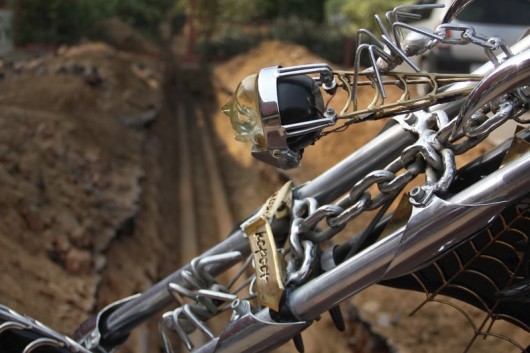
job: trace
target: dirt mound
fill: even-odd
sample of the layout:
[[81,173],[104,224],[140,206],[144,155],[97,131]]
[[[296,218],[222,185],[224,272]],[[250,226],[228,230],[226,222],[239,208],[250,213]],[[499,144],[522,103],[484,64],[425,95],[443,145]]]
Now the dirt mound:
[[49,55],[45,57],[32,58],[12,63],[8,61],[4,64],[4,78],[1,89],[0,102],[4,104],[42,111],[52,111],[68,113],[94,113],[100,111],[129,126],[142,126],[154,118],[154,114],[160,107],[160,80],[159,67],[149,59],[119,51],[105,44],[99,43],[93,43],[75,47],[66,47],[60,48],[57,55]]
[[260,45],[246,53],[239,55],[224,63],[216,67],[214,71],[216,79],[221,81],[226,89],[232,90],[236,87],[240,80],[248,75],[256,73],[262,68],[274,66],[288,66],[317,63],[324,63],[326,60],[310,52],[304,47],[294,44],[271,40],[262,42]]
[[161,103],[160,67],[155,61],[118,51],[105,44],[94,43],[62,49],[43,57],[28,57],[23,60],[3,62],[0,86],[0,103],[3,107],[0,116],[0,208],[2,215],[0,243],[0,268],[4,269],[0,275],[0,296],[2,303],[45,322],[56,329],[68,332],[94,308],[100,272],[105,264],[104,250],[137,213],[141,179],[144,174],[141,157],[145,136],[144,126],[155,118]]

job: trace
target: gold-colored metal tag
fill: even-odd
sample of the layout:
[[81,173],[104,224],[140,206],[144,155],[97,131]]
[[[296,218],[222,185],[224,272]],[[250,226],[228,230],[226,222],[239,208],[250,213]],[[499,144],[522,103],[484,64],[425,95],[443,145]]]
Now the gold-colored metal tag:
[[259,212],[240,226],[249,240],[254,261],[256,276],[256,290],[258,303],[277,311],[279,310],[279,303],[284,290],[284,286],[285,274],[283,260],[279,255],[276,246],[274,234],[273,235],[271,224],[274,219],[282,218],[288,216],[292,207],[292,182],[288,182],[281,189],[268,199]]

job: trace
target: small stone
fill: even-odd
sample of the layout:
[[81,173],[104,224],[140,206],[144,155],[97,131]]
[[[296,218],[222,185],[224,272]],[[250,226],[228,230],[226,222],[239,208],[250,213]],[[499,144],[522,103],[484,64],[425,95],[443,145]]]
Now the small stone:
[[72,274],[78,274],[78,275],[90,273],[92,271],[93,263],[91,254],[88,251],[74,248],[73,248],[66,254],[65,263],[65,267],[66,271]]

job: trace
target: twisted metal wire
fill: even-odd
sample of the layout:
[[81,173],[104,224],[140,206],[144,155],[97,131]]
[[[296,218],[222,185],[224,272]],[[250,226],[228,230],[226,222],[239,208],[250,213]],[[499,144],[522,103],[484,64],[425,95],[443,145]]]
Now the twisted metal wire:
[[[178,351],[174,346],[171,336],[176,334],[190,352],[195,346],[189,334],[199,329],[209,340],[216,338],[214,332],[206,325],[206,321],[228,310],[238,311],[241,306],[233,304],[249,301],[257,296],[252,287],[256,276],[254,274],[243,280],[243,276],[252,265],[252,256],[244,260],[241,267],[229,281],[227,285],[222,285],[212,276],[208,272],[206,268],[209,264],[224,262],[228,263],[241,262],[242,257],[240,252],[231,252],[223,254],[196,258],[191,261],[189,269],[183,271],[184,285],[169,282],[168,289],[179,305],[177,308],[162,315],[159,324],[159,329],[166,352],[171,353]],[[243,288],[248,288],[248,295],[241,295]]]

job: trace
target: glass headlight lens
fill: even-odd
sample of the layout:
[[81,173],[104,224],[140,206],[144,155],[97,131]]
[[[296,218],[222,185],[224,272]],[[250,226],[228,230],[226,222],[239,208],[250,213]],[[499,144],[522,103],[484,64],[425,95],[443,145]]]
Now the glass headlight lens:
[[[262,69],[258,74],[248,76],[240,82],[234,95],[222,109],[223,113],[229,116],[235,135],[236,140],[252,143],[251,153],[256,159],[282,169],[288,169],[297,167],[302,157],[303,149],[317,140],[321,133],[323,128],[335,124],[336,114],[325,115],[325,109],[318,82],[322,82],[334,87],[333,73],[326,64],[315,64],[285,68],[277,66]],[[319,73],[320,77],[318,81],[306,75],[311,73]]]
[[255,145],[263,146],[265,143],[264,138],[264,134],[261,122],[258,104],[257,79],[257,75],[255,74],[246,77],[240,82],[233,97],[222,107],[222,112],[229,117],[233,128],[235,132],[235,137],[237,141],[250,142]]

